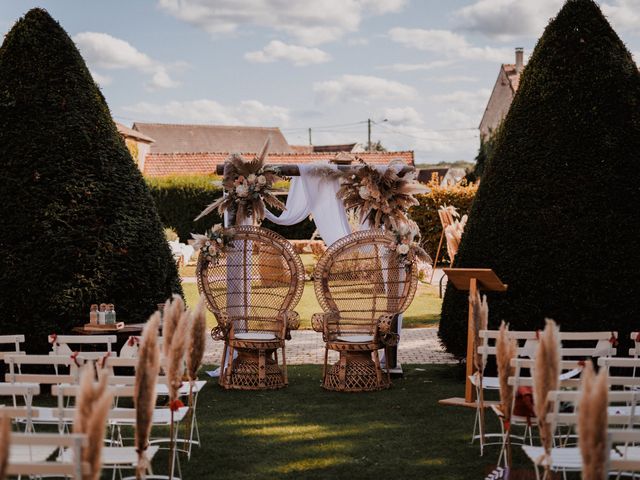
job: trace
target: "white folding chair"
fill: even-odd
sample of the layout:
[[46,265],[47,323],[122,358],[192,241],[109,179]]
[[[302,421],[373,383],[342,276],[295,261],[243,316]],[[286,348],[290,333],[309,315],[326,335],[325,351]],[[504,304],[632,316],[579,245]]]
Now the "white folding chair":
[[[117,356],[117,352],[112,351],[112,346],[116,344],[117,340],[117,335],[55,335],[49,335],[48,339],[52,347],[50,355],[72,355],[75,351],[82,358],[90,360],[97,360],[107,356]],[[95,347],[102,346],[102,350],[92,351],[84,351],[81,349],[90,346]],[[71,347],[78,347],[77,350]]]
[[13,350],[6,350],[0,351],[0,361],[3,361],[5,355],[10,354],[23,354],[26,352],[22,351],[21,344],[25,342],[25,336],[16,334],[17,335],[0,335],[0,345],[5,346],[13,346]]

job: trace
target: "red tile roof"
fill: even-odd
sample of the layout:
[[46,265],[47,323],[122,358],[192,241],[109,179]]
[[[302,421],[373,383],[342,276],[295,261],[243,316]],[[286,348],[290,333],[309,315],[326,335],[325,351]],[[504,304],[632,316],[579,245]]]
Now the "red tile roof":
[[[145,159],[143,172],[145,176],[158,177],[172,175],[185,175],[214,174],[218,164],[223,164],[229,153],[178,153],[170,154],[148,153]],[[327,153],[315,153],[269,154],[268,159],[269,164],[328,162],[336,157],[334,152]],[[362,152],[353,155],[370,164],[386,165],[393,159],[400,159],[410,165],[414,165],[414,151],[400,151],[398,152]],[[252,158],[256,153],[245,153],[244,158]]]
[[147,143],[153,143],[155,140],[152,138],[128,127],[118,122],[115,122],[118,131],[123,137],[127,138],[131,138]]

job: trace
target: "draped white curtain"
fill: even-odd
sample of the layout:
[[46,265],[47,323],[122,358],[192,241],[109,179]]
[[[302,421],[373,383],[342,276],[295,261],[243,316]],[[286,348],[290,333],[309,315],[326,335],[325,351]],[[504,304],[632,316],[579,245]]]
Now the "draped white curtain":
[[[338,180],[324,176],[310,174],[313,169],[319,167],[327,168],[327,164],[299,164],[300,176],[292,178],[285,209],[278,217],[267,210],[265,217],[274,223],[281,225],[291,225],[299,223],[312,214],[317,228],[322,238],[328,246],[337,240],[351,233],[351,230],[342,201],[336,197],[339,187]],[[337,165],[330,165],[330,167],[337,170]]]

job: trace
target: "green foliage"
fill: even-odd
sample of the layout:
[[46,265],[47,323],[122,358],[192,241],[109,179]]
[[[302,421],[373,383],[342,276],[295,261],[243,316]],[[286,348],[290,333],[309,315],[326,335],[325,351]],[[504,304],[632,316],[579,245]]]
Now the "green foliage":
[[[219,177],[199,176],[169,176],[156,178],[147,178],[147,182],[155,201],[163,226],[174,229],[183,243],[192,238],[190,233],[202,233],[208,228],[217,223],[222,223],[222,219],[215,212],[196,222],[192,221],[206,206],[212,203],[223,194],[219,181]],[[280,234],[289,239],[309,239],[315,230],[315,224],[309,220],[287,227],[276,225],[266,220],[261,225]],[[282,181],[282,186],[288,185]],[[286,196],[281,200],[286,202]]]
[[[631,329],[637,329],[637,318],[640,311],[639,281],[640,259],[637,250],[640,220],[640,75],[632,57],[592,0],[569,0],[541,37],[523,73],[518,91],[496,141],[495,152],[484,173],[456,259],[455,267],[491,267],[509,287],[508,293],[489,295],[490,327],[495,328],[500,320],[509,321],[513,329],[526,330],[542,328],[545,317],[555,318],[563,330],[618,330],[625,339]],[[441,340],[450,352],[463,357],[466,349],[467,293],[448,288],[444,299],[440,329]]]
[[[442,187],[436,182],[431,182],[429,186],[431,191],[427,194],[417,196],[420,205],[411,208],[410,213],[411,218],[417,223],[420,229],[424,248],[434,260],[442,232],[442,227],[437,210],[444,205],[450,205],[455,206],[461,216],[469,213],[477,190],[477,185],[464,183],[459,185]],[[446,247],[446,240],[443,241],[439,263],[449,264]]]
[[486,139],[481,139],[481,141],[478,153],[475,159],[475,164],[472,169],[467,170],[467,180],[471,182],[476,182],[481,178],[487,165],[490,161],[494,153],[495,147],[495,139],[499,134],[500,126]]
[[150,194],[113,121],[105,101],[74,44],[62,28],[42,9],[33,9],[20,19],[6,36],[0,52],[0,216],[3,225],[0,246],[0,333],[28,333],[30,353],[47,350],[47,334],[67,332],[73,327],[87,322],[90,303],[114,302],[120,319],[131,322],[143,322],[152,311],[173,292],[181,292],[178,275]]
[[222,223],[222,219],[215,212],[196,222],[192,220],[208,205],[212,203],[222,195],[222,189],[219,183],[219,177],[201,176],[169,176],[171,177],[150,178],[146,179],[154,199],[163,225],[176,231],[181,241],[186,243],[191,237],[191,233],[203,233],[208,228],[217,223]]

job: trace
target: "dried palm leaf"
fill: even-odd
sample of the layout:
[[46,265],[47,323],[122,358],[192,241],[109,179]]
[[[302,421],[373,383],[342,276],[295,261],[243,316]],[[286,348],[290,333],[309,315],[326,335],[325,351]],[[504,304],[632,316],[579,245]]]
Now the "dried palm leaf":
[[139,350],[135,382],[134,403],[136,410],[135,445],[138,456],[138,464],[136,470],[136,479],[142,479],[149,466],[149,462],[145,453],[148,447],[154,409],[156,404],[156,385],[160,367],[160,355],[158,343],[158,332],[160,320],[160,312],[155,312],[145,326]]

